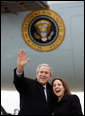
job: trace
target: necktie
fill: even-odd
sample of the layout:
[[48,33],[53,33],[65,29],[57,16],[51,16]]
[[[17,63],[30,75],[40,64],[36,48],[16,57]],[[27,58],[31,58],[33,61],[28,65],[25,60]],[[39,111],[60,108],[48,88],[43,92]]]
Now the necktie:
[[44,92],[46,100],[47,102],[47,94],[45,86],[44,88]]

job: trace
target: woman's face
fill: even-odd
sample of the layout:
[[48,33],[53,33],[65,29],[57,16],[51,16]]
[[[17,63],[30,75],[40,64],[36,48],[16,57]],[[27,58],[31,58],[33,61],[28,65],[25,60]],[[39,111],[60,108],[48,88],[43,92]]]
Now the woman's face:
[[65,90],[65,89],[61,81],[59,80],[55,80],[53,83],[53,91],[55,95],[61,98],[63,97]]

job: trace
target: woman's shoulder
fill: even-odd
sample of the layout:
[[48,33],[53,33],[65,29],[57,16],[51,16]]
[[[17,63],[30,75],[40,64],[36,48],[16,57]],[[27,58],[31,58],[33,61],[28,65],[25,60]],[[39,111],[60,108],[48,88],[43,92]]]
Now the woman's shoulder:
[[72,94],[68,97],[72,98],[76,99],[74,98],[79,98],[76,94]]
[[69,99],[75,101],[73,100],[78,101],[79,101],[79,97],[75,94],[71,94],[69,97]]

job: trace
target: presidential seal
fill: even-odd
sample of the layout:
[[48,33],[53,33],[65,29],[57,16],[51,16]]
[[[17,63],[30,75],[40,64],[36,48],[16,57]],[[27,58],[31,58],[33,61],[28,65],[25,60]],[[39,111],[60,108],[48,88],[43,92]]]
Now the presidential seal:
[[61,18],[58,14],[51,10],[37,10],[35,11],[34,11],[29,14],[28,14],[23,23],[22,28],[22,35],[24,39],[28,46],[35,50],[42,52],[46,52],[51,51],[55,49],[59,46],[60,46],[64,39],[65,33],[65,26],[62,19]]

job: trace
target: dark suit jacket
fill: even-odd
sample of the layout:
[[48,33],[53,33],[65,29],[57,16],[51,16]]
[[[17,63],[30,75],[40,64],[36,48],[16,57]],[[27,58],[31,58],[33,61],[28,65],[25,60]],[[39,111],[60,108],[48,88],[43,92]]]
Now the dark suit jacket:
[[17,78],[16,72],[16,68],[14,71],[14,84],[16,88],[20,94],[20,110],[19,115],[31,115],[29,114],[36,115],[45,115],[43,114],[47,115],[51,113],[51,109],[53,108],[51,108],[53,100],[53,94],[51,85],[48,82],[46,86],[47,88],[47,92],[48,100],[46,101],[45,99],[44,90],[41,84],[36,81],[38,80],[35,80],[24,77],[24,72],[21,76],[21,77],[18,76]]
[[55,101],[55,105],[53,110],[53,114],[58,115],[72,115],[70,116],[75,115],[83,115],[82,112],[80,101],[77,95],[71,95],[69,96],[64,96],[61,100],[61,101],[57,103]]

